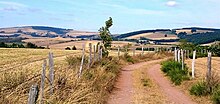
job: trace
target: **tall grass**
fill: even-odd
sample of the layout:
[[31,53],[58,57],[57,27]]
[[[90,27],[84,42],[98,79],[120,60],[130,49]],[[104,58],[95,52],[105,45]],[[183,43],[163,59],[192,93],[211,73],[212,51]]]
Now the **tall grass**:
[[182,82],[183,81],[189,79],[188,74],[188,70],[185,64],[184,66],[185,66],[183,71],[182,69],[182,64],[173,60],[170,60],[162,62],[162,66],[161,70],[165,73],[166,73],[166,75],[170,77],[171,81],[176,85],[180,85]]
[[214,74],[213,74],[211,78],[208,82],[206,81],[201,81],[193,85],[192,86],[189,90],[191,95],[200,96],[211,96],[213,103],[218,104],[220,104],[220,79],[218,75]]
[[[166,57],[168,54],[156,54],[150,53],[143,56],[137,55],[133,57],[128,55],[122,56],[118,60],[118,57],[112,57],[104,58],[100,61],[93,62],[91,68],[87,70],[87,61],[85,63],[83,66],[83,72],[80,78],[78,78],[78,73],[81,61],[81,57],[73,56],[68,56],[64,59],[60,60],[55,60],[55,67],[54,92],[52,96],[50,96],[49,91],[49,83],[48,78],[46,78],[45,85],[44,95],[44,99],[43,99],[45,103],[68,104],[101,104],[106,103],[108,96],[111,92],[117,79],[120,72],[121,67],[124,65],[130,64],[142,61],[152,60]],[[22,104],[27,102],[29,90],[31,85],[36,83],[40,86],[40,78],[39,74],[41,73],[41,62],[37,62],[38,66],[36,69],[31,69],[35,73],[27,72],[23,69],[17,70],[11,70],[11,72],[2,73],[0,77],[0,86],[1,90],[0,97],[0,103],[5,104],[9,104],[20,103]],[[48,70],[46,70],[46,74],[48,77]],[[85,60],[89,59],[87,56]],[[33,62],[32,65],[36,65]],[[5,90],[7,88],[11,89]],[[39,103],[39,98],[38,101]]]

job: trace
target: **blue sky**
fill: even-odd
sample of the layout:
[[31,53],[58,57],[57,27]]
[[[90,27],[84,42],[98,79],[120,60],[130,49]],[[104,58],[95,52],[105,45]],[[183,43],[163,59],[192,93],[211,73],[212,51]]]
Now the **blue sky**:
[[192,27],[198,26],[199,27],[209,27],[220,28],[220,5],[220,0],[0,0],[0,27],[10,27],[21,26],[38,25],[60,27],[65,28],[69,28],[77,30],[97,31],[104,23],[109,17],[113,17],[113,26],[111,29],[112,33],[123,33],[138,30],[148,29],[165,28]]

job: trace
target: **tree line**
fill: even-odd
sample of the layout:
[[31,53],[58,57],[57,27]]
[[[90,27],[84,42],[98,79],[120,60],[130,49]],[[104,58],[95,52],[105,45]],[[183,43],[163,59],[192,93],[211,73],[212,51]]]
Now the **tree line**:
[[26,44],[25,45],[21,43],[20,44],[18,43],[14,43],[8,44],[4,42],[0,42],[0,48],[32,48],[43,49],[46,47],[41,47],[40,45],[40,47],[34,44],[29,42]]
[[189,42],[191,42],[195,44],[203,44],[212,42],[216,41],[220,41],[220,31],[216,31],[212,32],[200,33],[196,33],[189,35],[188,36],[186,32],[181,32],[177,35],[180,39],[184,39],[188,41]]

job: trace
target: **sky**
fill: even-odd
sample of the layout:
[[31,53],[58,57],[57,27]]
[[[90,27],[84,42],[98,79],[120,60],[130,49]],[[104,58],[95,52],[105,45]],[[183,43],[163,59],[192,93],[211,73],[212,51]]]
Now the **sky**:
[[47,26],[58,27],[77,30],[90,31],[98,31],[100,27],[104,26],[104,22],[110,17],[114,18],[113,19],[113,26],[110,30],[113,34],[119,33],[123,33],[140,30],[155,29],[168,29],[187,27],[205,27],[220,28],[220,5],[220,0],[0,0],[0,27],[6,27],[29,26]]

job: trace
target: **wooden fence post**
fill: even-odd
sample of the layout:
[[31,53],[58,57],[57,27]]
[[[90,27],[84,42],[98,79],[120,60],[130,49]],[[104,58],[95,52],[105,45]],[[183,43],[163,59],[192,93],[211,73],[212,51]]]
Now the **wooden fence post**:
[[135,52],[136,48],[133,48],[133,56],[135,56]]
[[100,61],[100,45],[98,45],[98,61]]
[[85,53],[85,44],[83,44],[82,56],[80,68],[78,75],[78,78],[80,78],[82,73],[84,61]]
[[118,58],[120,58],[120,46],[118,46]]
[[179,61],[177,59],[177,49],[175,47],[174,53],[175,61]]
[[100,52],[100,59],[102,59],[103,55],[103,49],[101,47]]
[[93,59],[95,63],[96,60],[96,46],[95,45],[93,46],[94,50],[94,58]]
[[212,55],[211,57],[212,53],[210,52],[208,53],[207,66],[207,71],[206,78],[207,82],[209,82],[211,77],[211,59]]
[[189,59],[190,50],[187,50],[187,58]]
[[144,47],[142,45],[142,57],[144,54]]
[[53,89],[54,75],[54,64],[53,57],[53,53],[49,53],[49,73],[50,87],[50,95],[54,94],[53,93]]
[[89,56],[88,65],[88,69],[90,69],[92,61],[92,45],[93,44],[89,43]]
[[193,55],[192,66],[192,78],[195,78],[195,61],[196,55],[196,51],[193,51]]
[[178,50],[178,61],[180,64],[180,55],[181,53],[179,49]]
[[184,56],[186,60],[187,58],[187,50],[184,50]]
[[41,92],[40,99],[40,104],[43,104],[44,100],[43,102],[44,94],[44,86],[46,74],[46,63],[47,65],[46,60],[44,60],[42,67],[41,81],[41,85],[40,88]]
[[184,70],[184,51],[185,50],[181,49],[182,61],[182,70]]
[[38,85],[32,85],[29,92],[28,103],[26,104],[36,104],[36,102],[38,98],[38,94],[39,90]]

